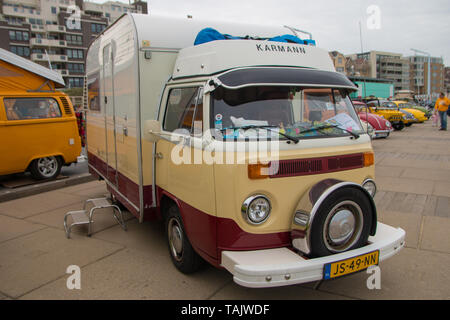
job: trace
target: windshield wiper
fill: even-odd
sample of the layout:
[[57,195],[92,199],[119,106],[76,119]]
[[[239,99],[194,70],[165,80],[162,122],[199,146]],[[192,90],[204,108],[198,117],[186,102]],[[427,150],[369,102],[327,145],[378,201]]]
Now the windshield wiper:
[[278,126],[270,125],[246,125],[248,126],[234,127],[221,129],[220,132],[224,132],[226,130],[230,129],[237,130],[241,129],[245,130],[254,129],[264,129],[270,132],[278,133],[280,135],[292,141],[296,144],[299,142],[299,139],[295,137],[279,132],[280,131],[271,130],[271,128],[279,128]]
[[324,125],[310,128],[299,132],[300,134],[310,132],[316,130],[321,130],[331,128],[337,128],[342,130],[345,131],[350,134],[356,139],[358,139],[360,136],[357,134],[347,129],[343,128],[336,124],[337,125],[330,124],[326,124],[328,125]]

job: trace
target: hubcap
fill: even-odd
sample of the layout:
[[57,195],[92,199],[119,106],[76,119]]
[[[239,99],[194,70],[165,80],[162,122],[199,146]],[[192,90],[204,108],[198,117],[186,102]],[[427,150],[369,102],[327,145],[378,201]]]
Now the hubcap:
[[55,157],[44,157],[46,158],[42,158],[38,159],[37,163],[37,167],[40,174],[45,177],[49,177],[53,176],[56,172],[58,167],[58,165],[57,161]]
[[182,260],[183,246],[183,237],[182,230],[179,224],[177,219],[173,218],[171,218],[168,225],[168,233],[169,239],[170,249],[174,258],[178,261]]
[[355,219],[351,211],[345,209],[337,212],[332,218],[330,222],[329,229],[329,237],[331,241],[335,244],[339,245],[343,243],[348,240],[351,236],[354,230],[355,226]]
[[352,201],[343,201],[333,207],[326,219],[324,226],[323,235],[325,246],[332,252],[342,252],[349,249],[351,247],[357,242],[361,234],[363,225],[363,218],[362,211],[359,205]]

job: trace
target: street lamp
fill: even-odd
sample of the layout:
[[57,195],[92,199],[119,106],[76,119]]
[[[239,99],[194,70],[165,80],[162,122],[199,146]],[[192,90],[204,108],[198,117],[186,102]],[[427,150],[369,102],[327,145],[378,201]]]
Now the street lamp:
[[428,53],[423,51],[411,48],[411,50],[417,53],[423,54],[428,56],[428,78],[427,91],[428,96],[429,94],[429,99],[431,99],[431,54]]

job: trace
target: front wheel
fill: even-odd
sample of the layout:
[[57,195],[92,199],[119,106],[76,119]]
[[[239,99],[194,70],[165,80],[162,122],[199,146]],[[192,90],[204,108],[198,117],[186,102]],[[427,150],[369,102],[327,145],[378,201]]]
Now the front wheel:
[[332,194],[323,202],[314,218],[311,231],[311,254],[314,258],[343,252],[361,247],[367,244],[368,239],[373,221],[372,207],[367,195],[361,190],[354,188],[344,188],[336,191]]
[[192,273],[198,270],[202,264],[202,259],[195,251],[190,243],[186,234],[178,208],[176,205],[171,205],[168,209],[165,219],[166,239],[167,239],[168,247],[172,261],[176,268],[183,273],[188,274]]
[[402,130],[405,126],[403,122],[398,123],[392,124],[392,126],[394,129],[394,130],[398,131]]
[[59,174],[61,170],[62,166],[62,162],[60,158],[53,156],[49,156],[51,157],[46,157],[33,160],[30,167],[30,171],[32,176],[37,180],[50,179],[56,178]]

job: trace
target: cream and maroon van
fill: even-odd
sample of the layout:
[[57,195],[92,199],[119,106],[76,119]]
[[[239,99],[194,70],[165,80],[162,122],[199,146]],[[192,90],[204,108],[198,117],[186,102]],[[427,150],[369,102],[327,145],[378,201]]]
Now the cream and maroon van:
[[[204,260],[233,274],[235,282],[248,287],[279,286],[333,278],[365,269],[397,253],[404,245],[405,231],[378,222],[375,203],[374,156],[370,138],[363,130],[349,98],[349,93],[358,88],[343,75],[336,72],[327,52],[314,46],[288,42],[267,41],[272,37],[296,30],[292,28],[242,25],[133,14],[126,14],[104,31],[90,46],[87,57],[87,75],[89,110],[87,118],[87,141],[90,172],[105,181],[112,195],[141,221],[156,219],[164,219],[169,252],[176,267],[184,273],[194,272]],[[199,31],[208,26],[227,34],[256,36],[243,39],[219,40],[193,45]]]

